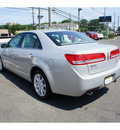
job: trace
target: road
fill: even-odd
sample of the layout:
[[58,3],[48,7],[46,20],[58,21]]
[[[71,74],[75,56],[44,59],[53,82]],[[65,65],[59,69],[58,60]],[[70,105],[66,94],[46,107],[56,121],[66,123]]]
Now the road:
[[[80,97],[74,98],[76,97],[71,97],[54,94],[52,98],[48,100],[44,101],[40,99],[39,98],[35,93],[30,83],[23,79],[17,76],[9,71],[7,71],[3,73],[0,73],[0,122],[120,122],[120,78],[118,78],[117,82],[111,84],[104,88],[100,90],[95,92],[92,96],[84,95]],[[120,47],[119,40],[120,42],[120,37],[116,37],[115,39],[111,40],[99,40],[99,42],[116,45]]]

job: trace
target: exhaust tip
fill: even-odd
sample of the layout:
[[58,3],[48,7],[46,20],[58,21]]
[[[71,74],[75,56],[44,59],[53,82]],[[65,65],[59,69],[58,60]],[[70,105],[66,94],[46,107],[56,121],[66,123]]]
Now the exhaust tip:
[[91,89],[86,92],[87,95],[91,96],[95,91],[99,90],[99,87],[93,89]]
[[94,92],[89,92],[85,94],[87,94],[87,95],[91,96]]

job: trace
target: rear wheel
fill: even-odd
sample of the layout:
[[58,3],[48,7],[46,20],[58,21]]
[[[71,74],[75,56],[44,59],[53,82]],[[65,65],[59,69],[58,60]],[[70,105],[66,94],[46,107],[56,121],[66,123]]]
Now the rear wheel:
[[38,70],[34,72],[32,79],[34,88],[38,96],[42,99],[47,99],[51,96],[52,92],[51,91],[50,86],[46,77],[44,73],[39,70]]

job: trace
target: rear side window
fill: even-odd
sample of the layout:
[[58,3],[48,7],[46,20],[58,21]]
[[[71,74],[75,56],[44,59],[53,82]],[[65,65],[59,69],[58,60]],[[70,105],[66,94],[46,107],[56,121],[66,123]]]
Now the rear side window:
[[35,35],[37,34],[29,33],[27,34],[25,34],[25,35],[22,42],[21,47],[22,48],[34,48],[38,49],[41,48],[41,44],[37,36]]
[[18,47],[21,39],[23,35],[24,34],[19,34],[17,35],[9,42],[8,47],[13,48],[14,47]]
[[39,39],[37,39],[34,47],[35,48],[37,49],[41,47],[41,45]]

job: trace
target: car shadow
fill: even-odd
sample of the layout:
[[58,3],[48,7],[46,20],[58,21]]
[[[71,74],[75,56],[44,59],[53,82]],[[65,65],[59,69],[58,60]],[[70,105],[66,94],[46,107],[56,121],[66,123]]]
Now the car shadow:
[[31,83],[18,76],[11,72],[9,71],[7,71],[5,72],[0,73],[7,79],[13,83],[18,87],[28,94],[29,95],[36,99],[37,100],[41,101],[42,102],[52,106],[60,109],[69,111],[72,110],[79,108],[83,108],[82,107],[95,101],[105,94],[106,94],[109,89],[105,87],[95,92],[94,93],[94,94],[90,96],[86,94],[82,95],[84,96],[78,97],[73,97],[56,94],[52,94],[54,95],[48,100],[41,100],[37,95],[34,90],[34,88],[33,88]]

